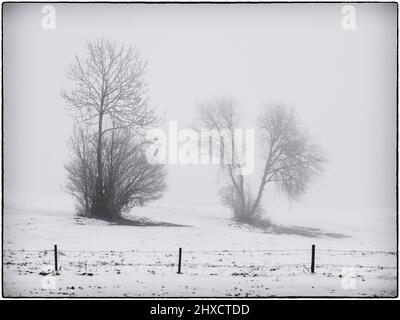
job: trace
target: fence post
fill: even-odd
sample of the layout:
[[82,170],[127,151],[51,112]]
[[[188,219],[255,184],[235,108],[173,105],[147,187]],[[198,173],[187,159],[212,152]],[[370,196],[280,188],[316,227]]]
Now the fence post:
[[176,273],[181,274],[181,266],[182,252],[182,248],[179,248],[179,255],[178,268],[178,272]]
[[314,273],[315,265],[315,245],[312,245],[311,263],[311,273]]
[[55,271],[58,272],[58,258],[57,249],[57,245],[54,245],[54,253],[55,267]]

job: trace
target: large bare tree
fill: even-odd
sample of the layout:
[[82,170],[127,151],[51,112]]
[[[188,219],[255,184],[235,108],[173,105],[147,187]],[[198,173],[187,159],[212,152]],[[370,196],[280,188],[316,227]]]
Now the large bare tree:
[[71,114],[77,122],[85,126],[87,134],[92,136],[84,138],[92,143],[91,137],[95,139],[96,164],[95,171],[95,193],[91,207],[92,215],[103,217],[113,216],[107,205],[109,198],[106,192],[104,177],[104,160],[105,154],[104,142],[108,134],[116,136],[116,131],[124,131],[137,136],[144,136],[144,130],[158,122],[154,109],[149,107],[147,99],[147,85],[144,79],[146,64],[141,58],[137,50],[132,47],[119,46],[114,42],[102,39],[93,40],[86,43],[87,57],[83,58],[76,56],[67,73],[67,77],[73,82],[74,86],[70,91],[63,90],[62,95],[65,100]]
[[252,193],[250,186],[245,181],[245,177],[240,170],[242,166],[235,142],[234,131],[238,125],[240,116],[235,110],[234,105],[231,99],[221,99],[201,104],[199,108],[199,124],[208,129],[217,130],[221,135],[219,147],[222,154],[226,149],[226,141],[230,143],[229,149],[231,164],[221,163],[221,169],[226,175],[226,184],[221,188],[220,195],[223,203],[233,210],[234,218],[241,222],[255,224],[261,221],[260,216],[263,212],[262,199],[267,184],[274,184],[291,199],[296,199],[305,193],[310,182],[322,172],[325,163],[325,159],[318,145],[314,144],[297,121],[292,110],[288,107],[281,105],[270,105],[265,107],[265,111],[260,118],[258,128],[256,132],[261,139],[259,148],[262,152],[261,156],[264,163],[262,174],[256,193]]

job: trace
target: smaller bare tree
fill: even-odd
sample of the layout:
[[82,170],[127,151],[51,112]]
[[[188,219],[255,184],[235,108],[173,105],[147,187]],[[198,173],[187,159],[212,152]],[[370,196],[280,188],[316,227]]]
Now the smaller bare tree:
[[148,202],[156,200],[162,197],[166,189],[166,169],[165,165],[159,164],[152,164],[147,161],[145,152],[149,142],[140,137],[133,137],[128,130],[114,130],[106,140],[104,148],[105,152],[104,184],[106,199],[107,211],[116,213],[114,219],[119,219],[121,213],[125,212],[135,206],[141,206]]
[[[148,142],[139,137],[134,137],[129,130],[114,130],[104,137],[102,157],[104,162],[104,167],[102,179],[104,184],[104,199],[102,205],[106,208],[101,212],[107,212],[105,216],[95,216],[107,220],[120,221],[124,220],[123,213],[134,207],[160,198],[166,189],[166,169],[164,165],[148,163],[145,153],[145,148]],[[70,142],[70,147],[74,156],[65,167],[68,175],[67,191],[76,199],[80,214],[91,217],[96,199],[97,167],[97,138],[82,128],[77,128]]]
[[240,118],[234,107],[232,99],[221,99],[201,104],[199,108],[199,124],[204,128],[217,130],[221,134],[219,147],[222,154],[226,148],[226,132],[230,133],[229,141],[230,145],[231,163],[227,164],[221,163],[221,170],[225,175],[227,183],[220,189],[220,196],[223,203],[233,211],[234,218],[240,222],[252,224],[260,224],[263,211],[261,201],[267,184],[275,183],[280,191],[286,194],[290,199],[296,199],[305,193],[310,182],[322,172],[325,161],[323,154],[318,145],[314,144],[298,123],[291,109],[281,105],[273,105],[267,106],[264,113],[259,119],[258,134],[261,138],[260,147],[264,163],[261,180],[256,194],[252,193],[250,186],[245,182],[245,178],[240,172],[241,164],[237,153],[233,130],[237,127]]
[[72,152],[71,158],[65,166],[67,173],[66,191],[73,197],[76,202],[76,207],[78,214],[85,216],[91,217],[93,201],[96,191],[96,181],[97,177],[96,164],[96,154],[92,151],[96,148],[94,140],[90,138],[87,128],[80,126],[79,127],[75,126],[73,135],[70,139],[69,146]]
[[293,110],[286,106],[280,105],[269,105],[266,109],[259,122],[259,127],[262,140],[260,145],[263,146],[263,157],[265,160],[265,165],[257,194],[251,210],[251,214],[257,209],[260,203],[265,187],[269,183],[275,183],[279,189],[291,199],[297,199],[305,194],[309,185],[323,170],[326,160],[321,149],[317,144],[313,143],[303,127],[301,127],[294,115]]

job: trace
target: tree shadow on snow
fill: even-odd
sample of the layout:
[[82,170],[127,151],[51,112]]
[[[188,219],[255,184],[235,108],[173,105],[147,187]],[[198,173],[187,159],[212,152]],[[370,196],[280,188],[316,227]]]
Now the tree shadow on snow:
[[340,239],[343,238],[349,238],[349,236],[344,234],[336,233],[326,232],[318,228],[305,227],[293,226],[294,225],[286,226],[273,224],[272,223],[266,232],[268,233],[277,234],[279,234],[296,235],[308,237],[327,237]]
[[134,226],[147,227],[152,226],[173,227],[189,227],[186,225],[184,225],[166,222],[159,221],[155,221],[147,218],[141,218],[135,217],[125,218],[123,217],[115,221],[110,222],[110,224],[115,225]]
[[191,227],[187,225],[185,225],[153,220],[147,218],[135,217],[131,217],[127,218],[123,217],[111,221],[107,220],[77,216],[79,217],[75,217],[75,223],[81,225],[85,225],[88,220],[86,219],[91,219],[105,222],[110,225],[121,226],[127,226],[150,227],[159,226],[164,227]]

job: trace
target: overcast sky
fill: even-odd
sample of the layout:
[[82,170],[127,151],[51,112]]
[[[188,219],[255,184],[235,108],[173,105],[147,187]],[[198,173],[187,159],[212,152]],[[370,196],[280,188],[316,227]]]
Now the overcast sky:
[[[72,129],[72,120],[67,113],[59,91],[68,84],[64,73],[75,54],[84,55],[84,44],[87,39],[102,37],[134,45],[148,62],[147,80],[149,84],[150,103],[166,114],[167,120],[176,120],[182,129],[193,122],[196,103],[203,99],[231,95],[244,116],[243,127],[253,128],[264,103],[281,102],[292,106],[301,120],[325,151],[330,161],[325,173],[311,186],[301,205],[305,208],[395,208],[396,103],[396,4],[356,4],[356,30],[344,30],[341,25],[343,4],[203,5],[116,5],[56,4],[56,30],[44,30],[41,25],[43,4],[4,4],[4,70],[4,149],[5,189],[24,192],[59,193],[65,180],[64,164],[68,156],[66,144]],[[180,205],[218,205],[216,168],[205,166],[177,166],[169,166],[169,190],[162,202]],[[285,207],[289,204],[270,189],[266,200]]]

